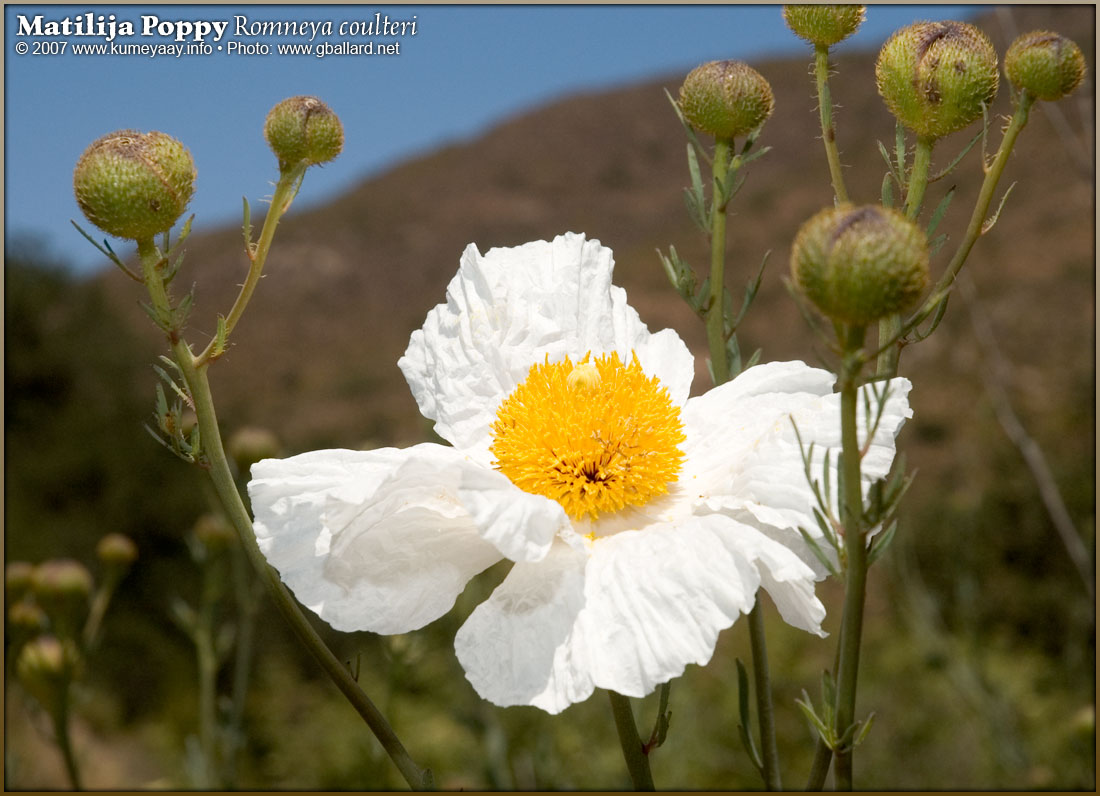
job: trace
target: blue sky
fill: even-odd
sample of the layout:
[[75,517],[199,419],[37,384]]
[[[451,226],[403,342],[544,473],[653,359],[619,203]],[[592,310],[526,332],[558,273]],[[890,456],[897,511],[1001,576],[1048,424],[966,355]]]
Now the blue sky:
[[[104,266],[103,258],[70,227],[69,218],[84,222],[71,190],[71,172],[84,147],[101,135],[120,128],[157,129],[181,139],[193,153],[199,173],[192,206],[198,230],[239,222],[242,195],[255,205],[269,192],[276,165],[261,135],[265,114],[280,99],[298,94],[318,95],[340,115],[346,131],[345,153],[331,165],[310,171],[298,202],[312,204],[332,198],[366,177],[441,145],[475,136],[509,117],[575,92],[600,90],[687,71],[704,61],[726,58],[748,60],[809,50],[785,28],[778,5],[730,6],[565,6],[169,5],[143,4],[122,6],[14,5],[5,6],[5,228],[7,241],[33,235],[57,258],[84,273]],[[106,44],[102,35],[45,35],[51,22],[84,20],[89,13],[120,30],[124,21],[133,24],[134,36],[115,36],[114,44],[174,45],[182,22],[227,22],[220,40],[206,36],[212,54],[161,55],[73,54],[74,45]],[[310,36],[251,35],[261,22],[332,22],[332,34],[319,33],[311,43],[399,43],[398,55],[279,55],[277,45],[289,42],[310,43]],[[895,28],[919,19],[966,18],[976,6],[890,6],[870,6],[864,26],[844,47],[876,49]],[[340,23],[369,22],[376,14],[417,24],[415,36],[340,35]],[[270,46],[270,54],[229,54],[229,43]],[[40,15],[43,35],[20,34],[20,15],[30,24]],[[60,41],[68,41],[64,55],[33,53]],[[141,35],[150,17],[163,28]]]

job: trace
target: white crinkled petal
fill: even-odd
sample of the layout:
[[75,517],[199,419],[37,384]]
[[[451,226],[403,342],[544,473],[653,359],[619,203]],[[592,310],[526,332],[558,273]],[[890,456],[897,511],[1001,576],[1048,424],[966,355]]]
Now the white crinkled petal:
[[548,242],[540,241],[509,249],[494,248],[483,255],[471,244],[462,255],[459,271],[447,288],[447,302],[431,309],[423,327],[412,334],[408,348],[399,363],[423,415],[436,421],[435,431],[481,463],[490,464],[490,428],[501,401],[526,377],[533,364],[615,351],[628,363],[631,350],[636,352],[645,372],[658,377],[679,405],[686,401],[694,366],[692,358],[683,342],[669,329],[652,336],[626,301],[625,291],[611,284],[613,265],[611,250],[572,232]]
[[[256,517],[255,525],[260,547],[298,599],[338,629],[397,633],[419,628],[447,612],[470,578],[507,554],[537,558],[546,554],[562,515],[558,504],[495,482],[493,476],[452,448],[425,443],[405,450],[321,451],[281,460],[266,460],[255,465],[249,489]],[[496,507],[486,508],[486,492]]]
[[[746,509],[761,522],[780,528],[797,530],[801,526],[816,537],[820,533],[812,514],[814,498],[806,476],[802,452],[814,443],[810,472],[824,490],[825,452],[829,453],[829,484],[833,506],[839,506],[837,468],[838,456],[841,450],[839,394],[830,394],[819,402],[808,401],[790,414],[803,441],[801,448],[790,420],[776,432],[760,440],[752,455],[740,467],[733,484],[734,504]],[[906,378],[891,379],[886,404],[871,444],[867,446],[868,425],[864,400],[859,401],[857,411],[857,434],[861,445],[868,448],[861,465],[863,493],[874,481],[887,475],[895,454],[895,438],[906,418],[913,416],[907,398],[912,385]],[[872,397],[870,404],[873,414],[876,403]],[[867,396],[872,387],[864,386],[863,391]]]
[[823,637],[826,635],[820,626],[826,615],[825,607],[816,596],[813,583],[818,579],[817,573],[802,560],[790,547],[774,540],[750,525],[735,523],[723,528],[723,535],[728,544],[732,545],[754,561],[761,576],[761,584],[771,597],[784,620],[793,626]]
[[753,607],[761,577],[749,557],[727,543],[722,530],[734,523],[729,518],[714,516],[692,518],[676,526],[653,526],[643,531],[626,532],[597,540],[586,571],[585,606],[578,619],[575,645],[582,645],[591,664],[594,685],[638,698],[651,692],[656,686],[681,675],[688,663],[705,665],[712,656],[719,632]]
[[745,371],[733,380],[689,400],[683,410],[685,463],[679,482],[681,489],[698,500],[735,494],[733,478],[743,470],[744,462],[755,455],[762,441],[791,429],[789,415],[811,406],[817,407],[831,394],[835,377],[826,371],[810,367],[800,362],[775,362],[756,366]]
[[469,679],[481,696],[501,706],[529,704],[554,713],[588,697],[595,686],[639,697],[682,673],[688,663],[706,664],[712,656],[719,632],[753,607],[758,586],[765,585],[790,623],[819,634],[824,609],[813,593],[814,573],[791,552],[754,529],[719,514],[599,538],[587,551],[558,543],[543,562],[518,564],[487,601],[475,610],[456,638],[456,651]]
[[[684,412],[687,462],[681,480],[696,502],[697,510],[723,511],[741,519],[795,550],[823,577],[825,570],[799,534],[799,527],[821,540],[821,533],[812,513],[817,501],[806,477],[803,452],[811,453],[811,472],[825,493],[824,465],[828,453],[829,469],[828,484],[833,507],[837,506],[837,465],[841,444],[840,433],[839,394],[831,392],[831,375],[797,363],[779,363],[791,377],[792,390],[784,390],[781,379],[761,379],[780,391],[769,393],[757,390],[738,393],[724,385],[690,401]],[[905,378],[892,379],[885,407],[862,463],[863,489],[888,473],[895,454],[895,438],[904,420],[912,414],[907,398],[912,384]],[[858,403],[857,425],[860,442],[865,442],[868,431],[865,400]],[[862,388],[865,396],[872,396],[872,385]],[[874,413],[877,401],[871,397],[870,404]],[[736,386],[744,375],[729,384]],[[800,370],[810,378],[799,378]],[[747,370],[745,377],[760,368]]]
[[456,635],[455,651],[468,679],[482,697],[500,706],[533,705],[554,714],[592,694],[593,686],[586,660],[577,657],[584,648],[575,650],[572,641],[576,619],[584,604],[584,568],[589,555],[564,543],[557,543],[542,562],[516,564],[505,579],[487,600],[475,609]]

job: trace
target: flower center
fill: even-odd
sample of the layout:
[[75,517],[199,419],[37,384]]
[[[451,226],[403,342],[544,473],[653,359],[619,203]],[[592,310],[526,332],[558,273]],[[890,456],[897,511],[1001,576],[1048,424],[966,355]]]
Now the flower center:
[[502,402],[492,429],[495,466],[522,490],[556,500],[573,519],[618,511],[629,505],[638,506],[667,491],[667,485],[677,479],[684,457],[677,446],[685,440],[679,409],[656,377],[646,377],[635,355],[627,366],[614,353],[591,359],[591,352],[575,365],[568,358],[559,362],[533,365],[524,381]]

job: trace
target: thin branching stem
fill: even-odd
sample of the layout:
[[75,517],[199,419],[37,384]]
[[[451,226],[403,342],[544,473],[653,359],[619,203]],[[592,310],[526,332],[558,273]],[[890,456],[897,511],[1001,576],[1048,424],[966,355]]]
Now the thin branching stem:
[[[177,333],[169,332],[172,351],[192,398],[202,441],[202,460],[228,518],[237,530],[247,557],[267,587],[270,596],[300,642],[307,648],[360,715],[379,741],[410,787],[415,790],[430,789],[432,784],[431,774],[415,764],[386,719],[360,687],[349,671],[324,643],[280,580],[277,572],[269,566],[257,542],[250,517],[238,491],[224,450],[207,373],[209,362],[200,364],[187,344]],[[145,281],[155,308],[166,313],[169,307],[167,295],[157,267],[158,255],[151,241],[138,241]]]
[[815,45],[815,70],[820,118],[823,140],[835,197],[838,202],[848,202],[848,196],[844,181],[836,139],[836,133],[832,118],[833,108],[828,84],[829,64],[829,50],[827,45]]
[[[261,277],[272,241],[279,221],[289,208],[298,191],[307,167],[306,162],[302,162],[280,173],[280,178],[276,185],[259,239],[248,252],[249,260],[249,271],[238,295],[225,320],[225,337],[232,332],[243,313]],[[202,366],[215,357],[218,340],[214,338],[196,359],[196,364]]]

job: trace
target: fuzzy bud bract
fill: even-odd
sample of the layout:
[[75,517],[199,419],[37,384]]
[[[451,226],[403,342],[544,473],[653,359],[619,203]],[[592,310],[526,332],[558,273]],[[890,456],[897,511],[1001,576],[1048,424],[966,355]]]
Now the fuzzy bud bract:
[[976,26],[956,21],[919,22],[896,31],[881,49],[876,66],[876,78],[879,92],[892,114],[906,127],[922,137],[933,141],[961,129],[983,116],[983,106],[988,106],[996,96],[999,79],[996,53],[988,37]]
[[1086,70],[1085,59],[1079,47],[1073,41],[1053,32],[1040,30],[1021,35],[1011,44],[1004,58],[1005,72],[1009,80],[1017,87],[1024,88],[1040,100],[1055,101],[1073,92],[1083,80]]
[[787,24],[796,35],[818,46],[831,46],[852,35],[866,18],[866,5],[845,5],[811,4],[809,5],[784,5],[782,13]]
[[320,164],[335,159],[342,150],[344,138],[342,125],[337,115],[320,99],[310,96],[295,96],[282,101],[273,107],[266,117],[263,134],[279,161],[281,169],[289,168],[303,161],[308,165]]
[[132,130],[122,130],[100,137],[85,150],[74,170],[74,191],[77,201],[88,220],[110,235],[136,240],[148,239],[171,228],[183,213],[194,192],[195,168],[190,152],[177,140],[159,131],[144,133]]
[[681,86],[679,104],[684,117],[692,127],[712,135],[717,139],[730,140],[749,133],[761,126],[770,116],[774,108],[774,97],[768,81],[758,72],[743,62],[735,61],[716,61],[701,65],[690,72]]
[[928,284],[929,256],[925,232],[899,212],[876,205],[856,206],[842,204],[821,211],[803,224],[793,244],[791,262],[792,276],[804,294],[830,319],[853,325],[865,326],[881,318],[906,309],[918,298]]

